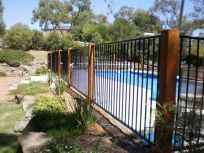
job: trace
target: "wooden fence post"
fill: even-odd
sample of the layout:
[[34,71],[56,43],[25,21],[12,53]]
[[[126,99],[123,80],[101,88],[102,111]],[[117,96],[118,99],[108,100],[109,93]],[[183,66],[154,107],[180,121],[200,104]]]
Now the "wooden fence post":
[[61,79],[61,50],[58,50],[58,78]]
[[[173,106],[175,102],[176,90],[176,82],[177,70],[179,58],[179,31],[177,30],[163,30],[161,33],[160,57],[159,88],[159,94],[157,108],[156,106],[157,111],[162,113],[164,122],[163,122],[159,119],[156,116],[156,125],[155,129],[156,135],[155,141],[156,145],[159,150],[159,152],[166,153],[171,153],[172,151],[172,143],[173,131],[174,113],[172,109]],[[166,110],[168,111],[164,111],[164,107]]]
[[95,44],[93,44],[89,43],[89,50],[88,65],[88,99],[91,105],[92,100],[93,102],[94,94],[94,64],[95,48]]
[[67,86],[69,89],[71,82],[71,77],[70,79],[71,75],[71,66],[70,68],[71,60],[71,49],[69,48],[67,52]]

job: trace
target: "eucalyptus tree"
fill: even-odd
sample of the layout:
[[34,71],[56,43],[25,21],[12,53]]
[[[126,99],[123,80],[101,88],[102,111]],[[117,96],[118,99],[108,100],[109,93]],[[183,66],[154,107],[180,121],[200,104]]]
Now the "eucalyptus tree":
[[59,28],[61,24],[66,24],[70,23],[71,19],[71,15],[72,7],[70,3],[66,1],[62,2],[59,0],[40,0],[38,6],[38,8],[34,9],[33,12],[32,23],[39,22],[40,27],[44,27],[42,28],[47,29],[50,27],[48,26],[52,26],[53,29]]
[[0,35],[1,37],[4,33],[5,29],[5,24],[3,18],[3,12],[4,8],[3,7],[2,0],[0,0]]

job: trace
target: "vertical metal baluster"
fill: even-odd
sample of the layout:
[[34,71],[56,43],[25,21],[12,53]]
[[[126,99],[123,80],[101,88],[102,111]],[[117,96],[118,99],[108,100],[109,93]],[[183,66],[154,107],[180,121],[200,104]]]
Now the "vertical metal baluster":
[[135,108],[134,110],[135,106],[135,69],[136,61],[135,63],[136,58],[135,60],[137,52],[136,47],[137,47],[136,43],[136,39],[134,42],[134,46],[133,55],[134,55],[133,60],[134,65],[133,70],[133,92],[132,107],[132,114],[133,112],[132,119],[132,125],[131,125],[134,130],[133,122],[136,122],[137,118],[136,120],[136,117],[134,121],[134,113],[136,116],[137,113]]
[[146,122],[147,112],[147,101],[148,89],[148,85],[149,81],[148,83],[149,79],[149,53],[150,47],[149,49],[150,45],[150,38],[148,38],[147,41],[148,41],[147,46],[147,61],[146,59],[147,64],[146,77],[146,89],[145,104],[145,114],[144,129],[144,133],[145,137],[147,137],[146,134],[146,127],[147,129],[146,125],[147,121]]
[[[129,101],[128,116],[128,124],[132,129],[132,126],[130,124],[130,117],[132,116],[133,119],[133,112],[131,112],[130,111],[131,98],[132,96],[131,97],[132,85],[133,87],[131,80],[132,80],[131,77],[131,73],[132,69],[131,71],[132,65],[132,52],[133,46],[132,45],[132,41],[130,41],[130,53],[129,60],[128,60],[130,64],[129,70],[130,68],[129,74],[130,72],[129,77]],[[129,114],[131,113],[131,115]]]
[[[188,64],[187,80],[186,94],[185,105],[184,120],[183,128],[183,132],[181,133],[183,133],[182,138],[182,147],[184,147],[184,139],[185,137],[184,136],[186,132],[185,129],[186,131],[186,123],[187,111],[188,99],[189,87],[189,83],[190,69],[190,64]],[[192,54],[191,53],[191,38],[189,38],[189,46],[188,55]]]
[[139,82],[140,78],[139,80],[140,70],[140,63],[141,57],[140,53],[141,55],[140,49],[141,51],[141,43],[140,45],[141,41],[139,39],[139,41],[138,44],[139,42],[138,47],[139,50],[138,55],[138,65],[137,70],[138,68],[137,81],[137,96],[136,100],[137,106],[136,113],[136,125],[137,133],[138,131],[140,135],[139,129],[137,129],[137,127],[140,123],[139,122],[141,118],[139,119],[137,119],[137,118],[139,115],[138,108],[139,110],[138,102],[139,104]]

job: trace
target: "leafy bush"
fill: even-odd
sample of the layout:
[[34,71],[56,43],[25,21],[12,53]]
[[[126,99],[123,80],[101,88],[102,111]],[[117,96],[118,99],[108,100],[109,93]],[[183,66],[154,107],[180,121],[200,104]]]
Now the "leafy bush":
[[61,47],[64,49],[71,48],[75,47],[75,42],[73,38],[72,34],[68,34],[64,36],[63,36],[61,40]]
[[53,97],[47,97],[41,96],[36,99],[34,104],[33,107],[34,114],[38,115],[41,114],[53,114],[64,113],[65,111],[65,102],[59,98]]
[[65,84],[64,80],[60,79],[56,81],[55,84],[56,88],[55,89],[56,94],[59,95],[63,94],[63,93],[66,88],[66,82]]
[[28,84],[22,84],[18,85],[17,89],[12,91],[11,90],[11,94],[16,94],[31,95],[37,95],[37,94],[49,92],[49,88],[47,83],[33,82],[32,82]]
[[202,65],[203,59],[202,57],[198,57],[196,56],[198,55],[190,54],[186,57],[186,60],[187,64],[191,65],[192,63],[193,65],[198,67]]
[[60,48],[61,46],[61,39],[60,35],[56,32],[54,32],[50,33],[50,34],[45,41],[44,46],[45,49],[48,50],[55,50]]
[[27,25],[22,24],[18,23],[19,24],[16,24],[10,28],[11,29],[7,31],[4,37],[4,42],[8,47],[9,45],[9,48],[17,49],[21,49],[26,50],[30,49],[32,42],[32,38],[33,34],[32,32]]
[[43,36],[42,32],[36,31],[38,30],[33,30],[33,34],[32,38],[31,49],[39,50],[42,49],[43,45],[43,40],[44,42],[43,37]]
[[35,72],[36,75],[45,75],[47,72],[48,71],[46,67],[42,66],[42,67],[37,68]]
[[0,51],[0,63],[6,63],[11,66],[16,67],[20,65],[21,64],[29,64],[34,58],[33,56],[26,52],[21,50],[3,49],[5,50]]
[[4,72],[0,72],[0,77],[4,77],[8,75]]

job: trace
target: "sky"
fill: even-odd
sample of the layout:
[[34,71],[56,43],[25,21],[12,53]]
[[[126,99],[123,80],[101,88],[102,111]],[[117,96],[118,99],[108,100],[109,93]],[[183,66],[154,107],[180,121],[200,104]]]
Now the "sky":
[[[31,29],[35,29],[39,30],[42,28],[40,28],[38,23],[32,24],[31,25],[32,11],[36,8],[37,8],[39,0],[1,0],[3,1],[4,9],[4,13],[3,17],[6,24],[6,29],[8,29],[13,25],[20,22],[21,23],[28,25]],[[114,14],[115,13],[123,6],[126,5],[131,7],[144,9],[146,10],[152,6],[153,6],[154,0],[108,0],[108,2],[111,2],[111,6]],[[114,18],[113,19],[113,14],[108,14],[110,11],[107,6],[107,3],[105,3],[105,0],[92,0],[92,2],[91,7],[94,12],[98,14],[102,14],[107,15],[110,22],[112,22]],[[188,11],[192,10],[192,6],[190,2],[190,0],[186,0],[186,2],[184,8],[184,12],[188,12]]]

